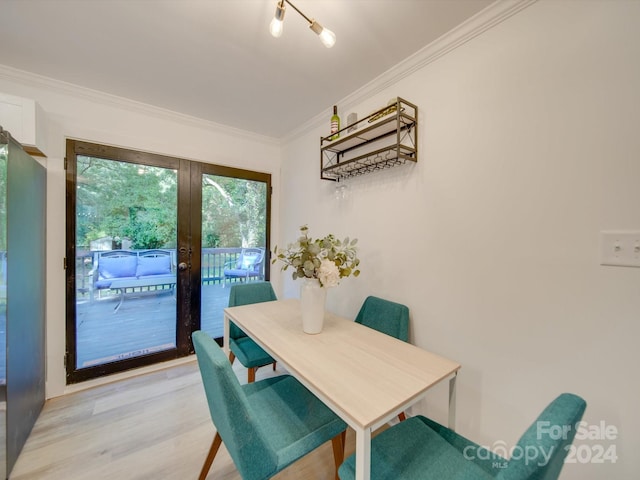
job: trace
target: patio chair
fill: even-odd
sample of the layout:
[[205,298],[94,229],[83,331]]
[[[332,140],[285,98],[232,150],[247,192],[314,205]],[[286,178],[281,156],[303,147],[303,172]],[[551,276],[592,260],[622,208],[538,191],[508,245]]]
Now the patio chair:
[[[409,311],[407,306],[377,297],[373,296],[369,296],[365,300],[355,319],[356,322],[386,334],[408,343]],[[403,411],[398,416],[399,420],[403,421],[406,417]]]
[[228,279],[239,279],[246,282],[252,279],[261,279],[263,276],[263,271],[264,249],[258,248],[243,248],[237,260],[233,260],[226,263],[223,270],[223,288],[225,287]]
[[[241,329],[231,322],[229,336],[229,345],[230,349],[229,358],[231,365],[237,357],[241,364],[248,369],[248,383],[254,382],[257,369],[262,366],[273,364],[274,371],[276,367],[276,361],[255,342],[250,338]],[[269,282],[256,282],[248,284],[237,284],[232,286],[229,295],[229,307],[258,303],[277,300],[275,293]]]
[[[492,479],[501,480],[554,480],[558,478],[566,455],[576,433],[575,424],[581,420],[587,402],[575,395],[566,393],[560,395],[543,411],[535,422],[528,428],[515,447],[510,461],[488,450],[445,427],[423,416],[416,416],[389,428],[372,439],[371,456],[371,480],[439,480],[443,479],[474,480]],[[352,480],[355,475],[355,458],[351,455],[339,469],[340,480]]]
[[346,424],[292,376],[286,375],[266,379],[250,384],[240,385],[229,363],[217,343],[206,332],[196,331],[192,336],[210,413],[216,433],[199,477],[202,480],[206,478],[221,443],[224,443],[243,480],[266,480],[326,442],[332,440],[337,479],[337,470],[343,459],[343,448],[341,434],[346,428]]

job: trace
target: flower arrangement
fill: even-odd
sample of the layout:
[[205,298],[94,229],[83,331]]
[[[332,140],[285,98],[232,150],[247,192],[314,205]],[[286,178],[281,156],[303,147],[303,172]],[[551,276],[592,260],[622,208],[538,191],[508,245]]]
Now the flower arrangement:
[[305,224],[300,229],[301,234],[297,241],[288,245],[286,249],[279,252],[276,245],[272,262],[280,261],[283,263],[282,270],[284,271],[291,267],[293,268],[292,278],[314,278],[319,280],[321,287],[332,287],[338,285],[340,279],[352,275],[356,278],[361,273],[358,268],[360,261],[357,257],[356,252],[357,239],[350,240],[348,237],[341,241],[331,234],[314,240],[308,236],[308,228]]

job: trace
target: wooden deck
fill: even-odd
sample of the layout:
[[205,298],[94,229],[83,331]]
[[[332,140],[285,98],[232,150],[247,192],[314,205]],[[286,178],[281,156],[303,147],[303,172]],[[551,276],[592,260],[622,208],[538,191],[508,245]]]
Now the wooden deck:
[[[83,368],[173,348],[175,347],[176,327],[176,301],[171,288],[154,292],[127,293],[118,311],[114,313],[114,309],[118,304],[120,295],[114,294],[92,301],[84,301],[77,304],[76,324],[77,328],[77,368]],[[201,328],[214,337],[221,337],[223,333],[223,309],[228,305],[229,287],[224,288],[219,284],[202,286]]]

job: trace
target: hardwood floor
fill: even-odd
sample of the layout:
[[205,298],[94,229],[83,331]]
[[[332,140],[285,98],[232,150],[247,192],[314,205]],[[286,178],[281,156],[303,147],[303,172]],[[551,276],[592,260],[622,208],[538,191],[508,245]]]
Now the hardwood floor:
[[[215,433],[209,414],[197,364],[195,360],[187,364],[97,387],[47,401],[43,410],[10,476],[10,480],[163,479],[196,479]],[[328,442],[273,478],[280,480],[334,480],[334,469],[331,442]],[[207,478],[219,480],[240,480],[240,477],[223,443]],[[257,379],[284,373],[279,366],[275,372],[268,366],[258,370]],[[246,382],[247,371],[236,361],[233,367],[241,382]],[[354,449],[353,432],[348,431],[345,451],[348,456]]]

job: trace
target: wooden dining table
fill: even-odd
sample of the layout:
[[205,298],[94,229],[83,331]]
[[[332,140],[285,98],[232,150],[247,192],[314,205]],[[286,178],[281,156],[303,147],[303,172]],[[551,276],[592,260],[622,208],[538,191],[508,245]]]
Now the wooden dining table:
[[224,311],[224,351],[229,353],[229,322],[233,322],[283,366],[293,376],[309,389],[354,430],[356,435],[356,480],[369,480],[371,468],[371,438],[374,431],[423,398],[430,387],[449,379],[448,426],[455,428],[456,377],[461,365],[458,363],[345,318],[326,312],[322,332],[314,335],[303,333],[300,303],[296,298],[227,308]]

